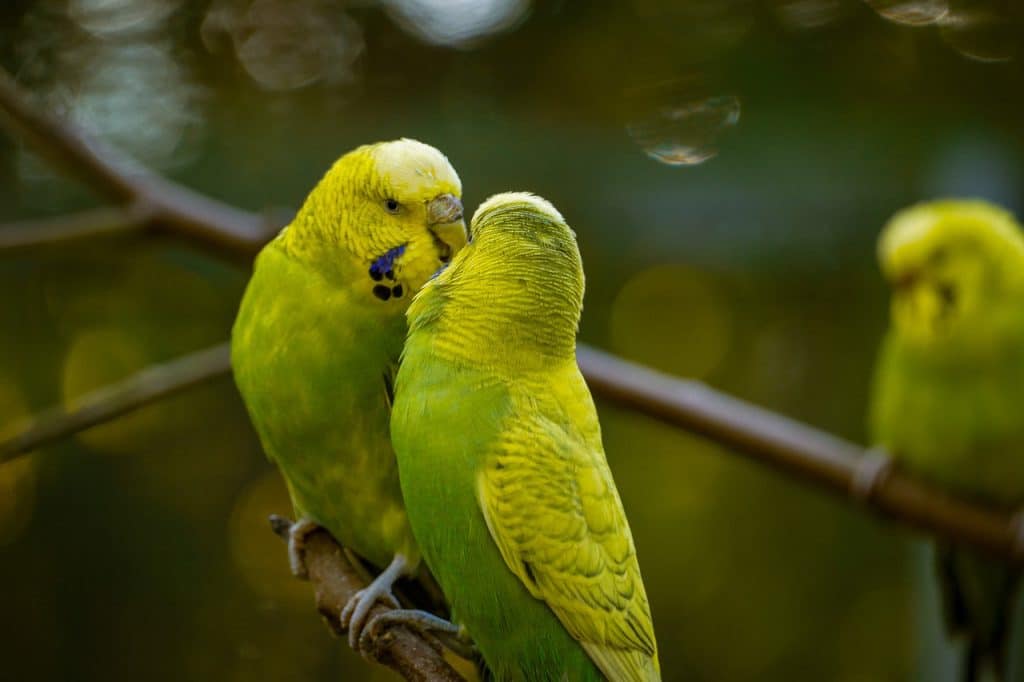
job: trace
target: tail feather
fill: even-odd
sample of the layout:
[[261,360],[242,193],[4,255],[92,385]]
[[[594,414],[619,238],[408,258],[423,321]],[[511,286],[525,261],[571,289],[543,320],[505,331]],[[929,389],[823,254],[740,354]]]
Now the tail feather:
[[1020,569],[968,550],[946,547],[936,549],[936,564],[948,634],[955,637],[961,636],[968,640],[962,674],[962,682],[981,682],[986,669],[991,668],[997,682],[1003,682],[1007,679],[1008,647],[1013,606],[1020,582]]

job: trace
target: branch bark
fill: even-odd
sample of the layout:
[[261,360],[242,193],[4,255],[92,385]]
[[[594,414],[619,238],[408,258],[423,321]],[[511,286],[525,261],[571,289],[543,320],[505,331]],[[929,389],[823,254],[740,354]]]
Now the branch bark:
[[146,205],[130,204],[124,207],[104,207],[56,217],[0,224],[0,251],[7,252],[18,249],[27,249],[51,245],[64,245],[72,241],[138,231],[145,228],[152,222],[154,215]]
[[[342,549],[324,529],[318,529],[306,537],[304,557],[310,581],[314,588],[317,609],[333,630],[340,634],[339,614],[350,598],[367,585],[345,555]],[[400,626],[388,628],[377,640],[373,654],[375,661],[390,668],[406,679],[415,682],[466,682],[447,662],[440,651],[439,645],[435,646],[416,633]],[[272,516],[270,520],[273,531],[287,541],[292,522],[280,516]],[[371,611],[371,618],[393,609],[378,602]]]
[[4,114],[0,119],[11,131],[24,137],[36,151],[70,175],[76,177],[102,195],[118,203],[146,205],[153,214],[152,224],[214,247],[251,254],[270,238],[278,227],[259,216],[233,207],[170,181],[145,169],[68,123],[61,121],[33,106],[28,95],[5,70],[0,69],[0,109]]
[[957,499],[894,470],[885,471],[866,487],[864,474],[874,465],[875,453],[835,436],[716,391],[699,382],[672,377],[581,344],[577,359],[592,391],[604,399],[697,434],[853,502],[950,541],[966,544],[1019,564],[1024,563],[1024,544],[1019,519],[1003,512]]
[[230,345],[225,343],[175,359],[164,364],[151,366],[121,381],[85,394],[73,400],[66,406],[54,406],[8,428],[0,439],[0,463],[4,462],[101,423],[109,421],[149,404],[207,381],[230,373]]

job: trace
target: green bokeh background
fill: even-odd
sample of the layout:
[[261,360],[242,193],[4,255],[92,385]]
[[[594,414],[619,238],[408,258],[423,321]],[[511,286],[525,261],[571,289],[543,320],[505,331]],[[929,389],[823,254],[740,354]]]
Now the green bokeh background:
[[[294,207],[337,155],[364,142],[410,135],[444,149],[463,178],[467,208],[503,189],[533,190],[555,202],[578,233],[588,280],[582,340],[712,386],[862,443],[873,356],[885,325],[886,295],[874,263],[874,239],[886,217],[909,202],[942,195],[983,196],[1020,211],[1024,200],[1023,13],[1015,4],[828,0],[567,2],[357,2],[298,0],[8,0],[0,6],[0,60],[47,107],[63,113],[140,161],[212,196],[261,212]],[[318,621],[307,586],[289,577],[283,545],[267,530],[266,515],[290,511],[282,483],[263,457],[233,385],[223,379],[0,468],[0,680],[376,680],[392,676],[359,660]],[[940,638],[926,546],[921,537],[652,420],[599,403],[608,455],[635,534],[668,680],[953,680],[955,651]],[[0,426],[159,361],[227,339],[249,264],[222,259],[175,239],[121,237],[0,256]],[[12,221],[95,206],[92,195],[56,174],[15,139],[0,138],[0,219]],[[714,156],[702,164],[673,166],[650,157],[634,131],[653,122],[665,149],[689,146]],[[733,126],[698,108],[735,96],[742,112]],[[930,26],[908,26],[907,3],[941,21]]]

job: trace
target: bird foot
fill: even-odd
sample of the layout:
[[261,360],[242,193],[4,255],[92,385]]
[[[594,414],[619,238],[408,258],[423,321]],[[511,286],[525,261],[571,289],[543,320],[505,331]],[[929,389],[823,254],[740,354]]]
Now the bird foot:
[[394,583],[405,571],[407,564],[406,559],[401,555],[396,555],[390,565],[365,588],[357,592],[347,603],[340,613],[339,619],[341,627],[348,630],[348,640],[351,647],[356,650],[360,650],[359,645],[361,636],[371,609],[379,601],[386,604],[395,609],[400,609],[400,604],[391,591]]
[[850,484],[850,493],[857,500],[863,503],[870,501],[893,468],[892,458],[887,451],[880,447],[867,450],[859,461]]
[[308,579],[308,571],[305,561],[305,541],[308,535],[320,527],[317,523],[307,518],[302,518],[291,525],[288,531],[288,555],[292,574],[301,579]]
[[359,650],[365,656],[372,654],[382,641],[388,630],[395,626],[403,626],[421,634],[433,636],[445,647],[464,659],[473,660],[477,653],[476,647],[464,628],[451,622],[425,611],[408,609],[401,609],[382,613],[371,619],[364,629],[359,639]]

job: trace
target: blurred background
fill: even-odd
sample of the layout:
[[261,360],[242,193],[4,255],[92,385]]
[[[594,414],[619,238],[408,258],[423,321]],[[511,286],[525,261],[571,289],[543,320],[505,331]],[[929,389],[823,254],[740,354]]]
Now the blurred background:
[[[582,340],[675,374],[690,377],[862,443],[874,353],[886,322],[886,295],[874,261],[874,239],[887,216],[910,202],[942,195],[981,196],[1019,211],[1024,201],[1024,7],[1012,0],[634,0],[617,3],[510,0],[7,0],[0,4],[0,60],[37,99],[137,160],[217,198],[260,212],[295,207],[336,156],[361,143],[403,136],[417,137],[445,151],[463,178],[467,208],[499,190],[532,190],[554,201],[578,233],[588,279]],[[232,383],[224,379],[0,467],[0,680],[386,680],[389,672],[363,663],[319,622],[308,585],[290,578],[283,544],[267,530],[267,514],[291,512],[282,482],[263,456]],[[609,457],[638,545],[668,680],[950,680],[956,651],[940,635],[926,543],[919,537],[648,418],[599,404]],[[121,237],[0,256],[0,426],[161,361],[226,339],[250,267],[171,239]],[[0,222],[54,215],[94,206],[93,195],[60,177],[15,139],[0,136]]]

